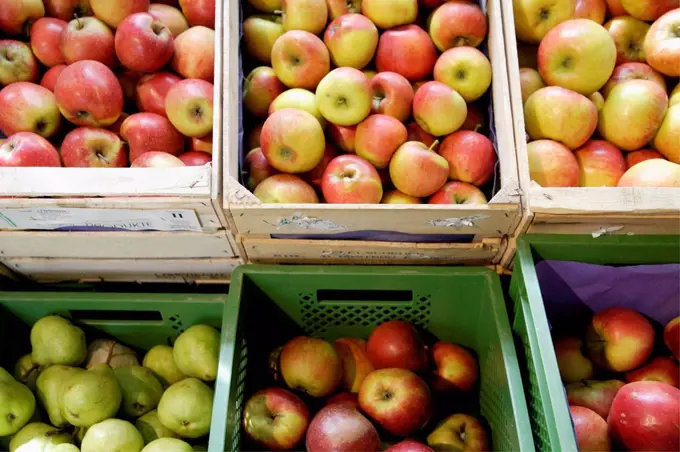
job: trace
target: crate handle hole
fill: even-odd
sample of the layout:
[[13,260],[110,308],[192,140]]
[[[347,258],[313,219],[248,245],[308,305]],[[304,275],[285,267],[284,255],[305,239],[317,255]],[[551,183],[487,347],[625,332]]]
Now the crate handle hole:
[[321,289],[317,291],[317,299],[319,303],[330,302],[395,302],[411,302],[413,299],[413,292],[409,290],[363,290],[341,289]]
[[131,321],[154,322],[163,321],[163,315],[158,311],[117,310],[73,310],[69,311],[72,318],[83,322],[94,321]]

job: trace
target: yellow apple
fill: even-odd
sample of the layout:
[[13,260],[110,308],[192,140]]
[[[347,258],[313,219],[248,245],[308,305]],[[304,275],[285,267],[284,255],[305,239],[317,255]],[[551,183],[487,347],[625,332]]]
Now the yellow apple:
[[540,75],[537,70],[530,68],[520,68],[520,83],[522,95],[522,102],[525,103],[529,96],[541,88],[546,87]]
[[565,21],[573,18],[575,14],[576,4],[576,0],[513,0],[513,8],[517,38],[522,41],[528,43],[539,43],[548,32],[556,26]]
[[670,95],[669,102],[669,106],[671,106],[676,104],[680,104],[680,82],[673,90]]
[[281,0],[248,0],[248,3],[258,10],[267,13],[273,13],[281,10],[282,6]]
[[361,5],[361,11],[363,15],[367,17],[377,26],[383,29],[387,29],[403,25],[414,23],[418,15],[418,4],[417,0],[362,0]]
[[372,105],[372,91],[369,82],[363,72],[357,69],[346,67],[334,69],[321,80],[316,90],[317,106],[324,118],[337,125],[344,126],[349,126],[357,124],[362,121],[369,115]]
[[654,22],[646,36],[644,42],[644,51],[647,59],[647,63],[660,73],[670,77],[680,77],[680,7],[666,13]]
[[317,107],[316,96],[313,92],[299,88],[294,88],[285,91],[278,95],[273,101],[269,107],[269,116],[276,111],[286,108],[295,108],[307,111],[313,115],[318,120],[322,127],[326,126],[327,122],[320,113]]
[[651,159],[639,163],[628,169],[621,178],[618,183],[618,187],[665,187],[680,188],[680,165],[674,163],[663,159]]
[[325,139],[323,131],[319,123],[314,116],[303,110],[289,108],[277,111],[267,118],[263,126],[260,139],[262,151],[268,163],[277,170],[288,173],[302,173],[312,170],[322,159],[325,148]]
[[264,63],[271,64],[271,54],[274,43],[285,31],[278,15],[254,15],[247,18],[243,23],[243,38],[247,53],[259,61]]
[[446,50],[438,59],[434,68],[434,79],[448,85],[459,93],[467,103],[473,102],[481,97],[489,88],[491,84],[492,72],[491,65],[487,57],[480,51],[473,47],[466,46],[462,47],[456,47]]
[[328,48],[333,64],[338,67],[352,67],[358,69],[362,69],[370,63],[374,56],[378,43],[378,31],[375,25],[367,18],[360,14],[346,14],[333,20],[326,29],[323,40]]
[[309,32],[316,35],[322,32],[326,25],[328,17],[327,5],[325,0],[282,0],[282,23],[286,31],[295,30],[301,30]]
[[668,110],[654,140],[654,147],[665,157],[672,162],[680,165],[680,104],[672,105]]
[[629,16],[620,16],[612,19],[604,25],[614,40],[617,50],[617,64],[622,64],[628,62],[640,62],[644,63],[646,60],[643,46],[646,35],[650,28],[649,24]]

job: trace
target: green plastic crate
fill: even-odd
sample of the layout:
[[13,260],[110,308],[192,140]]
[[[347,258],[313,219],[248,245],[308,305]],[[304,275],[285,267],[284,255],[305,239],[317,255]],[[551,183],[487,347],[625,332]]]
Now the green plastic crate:
[[521,342],[518,346],[520,361],[523,366],[528,409],[537,450],[544,451],[577,452],[577,447],[567,401],[560,377],[545,309],[535,268],[536,263],[542,260],[561,260],[603,265],[640,265],[676,263],[680,262],[680,236],[605,236],[597,238],[573,235],[527,235],[517,239],[517,250],[510,287],[510,294],[514,302],[514,318],[512,327]]
[[247,265],[238,268],[233,274],[225,316],[236,321],[223,331],[223,343],[215,404],[228,406],[227,416],[220,420],[214,418],[210,446],[210,451],[239,451],[241,443],[241,413],[247,396],[271,383],[267,378],[266,357],[272,348],[301,333],[331,340],[344,336],[367,337],[376,326],[387,320],[403,319],[432,333],[440,339],[459,343],[477,351],[481,372],[480,399],[481,413],[490,424],[494,450],[530,451],[534,448],[518,364],[506,309],[498,275],[486,268],[448,268],[364,266],[269,266]]
[[[79,292],[0,292],[0,364],[11,372],[17,359],[30,351],[30,328],[39,318],[54,314],[69,318],[86,332],[88,342],[101,337],[111,337],[137,350],[140,355],[155,345],[162,344],[172,345],[176,337],[187,328],[195,324],[207,324],[219,329],[223,327],[223,315],[227,295],[199,294],[146,294]],[[213,419],[224,419],[226,406],[214,405]]]

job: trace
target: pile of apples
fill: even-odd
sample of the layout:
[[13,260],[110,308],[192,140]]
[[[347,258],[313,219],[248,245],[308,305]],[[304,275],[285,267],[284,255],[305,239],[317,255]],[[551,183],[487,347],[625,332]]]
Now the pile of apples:
[[[680,357],[680,317],[670,320],[663,332],[663,344],[655,344],[655,331],[648,319],[636,311],[626,308],[609,308],[599,312],[592,318],[585,335],[585,342],[577,336],[564,336],[556,339],[554,345],[561,378],[565,384],[579,450],[605,451],[614,450],[649,451],[680,451],[680,391],[679,387],[680,371],[677,361]],[[655,345],[664,350],[654,357]],[[669,349],[673,356],[667,356]]]
[[680,37],[680,3],[676,0],[513,0],[516,31],[520,44],[520,78],[526,131],[531,141],[528,145],[529,166],[532,180],[544,187],[680,187]]
[[165,0],[150,4],[149,0],[0,0],[0,161],[0,167],[159,167],[202,166],[212,161],[213,91],[215,40],[215,0]]
[[[276,385],[259,391],[250,397],[243,409],[243,428],[249,441],[265,450],[287,450],[297,448],[304,442],[307,452],[377,452],[382,450],[380,433],[383,437],[385,452],[482,451],[492,450],[488,431],[481,420],[469,414],[457,412],[455,407],[464,397],[475,396],[480,372],[476,359],[467,349],[449,342],[436,342],[428,350],[417,330],[406,321],[394,320],[380,324],[366,340],[355,338],[341,338],[332,343],[316,338],[299,336],[271,353],[270,364],[274,379],[282,381],[288,389]],[[310,406],[324,404],[316,414],[310,414]],[[436,423],[436,413],[440,413],[444,419]]]
[[489,102],[480,101],[491,85],[491,63],[478,47],[486,40],[488,24],[482,9],[473,1],[451,0],[248,0],[243,28],[245,66],[252,69],[244,82],[243,107],[247,115],[245,123],[253,125],[243,146],[249,151],[245,158],[248,188],[264,203],[296,203],[421,204],[487,204],[484,192],[479,189],[493,178],[497,157],[491,140],[477,131],[484,126],[484,113]]

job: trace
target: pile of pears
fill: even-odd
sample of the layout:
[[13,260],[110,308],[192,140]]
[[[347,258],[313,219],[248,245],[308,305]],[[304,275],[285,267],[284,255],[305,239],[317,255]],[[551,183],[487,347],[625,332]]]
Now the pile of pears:
[[214,393],[212,387],[217,376],[220,342],[220,333],[208,325],[194,325],[182,333],[172,346],[156,345],[147,352],[140,366],[136,353],[131,349],[113,340],[101,339],[93,341],[88,347],[84,331],[63,317],[47,316],[37,321],[31,329],[30,338],[32,351],[18,360],[12,375],[0,366],[0,451],[25,452],[188,452],[208,449],[205,445],[210,427]]

